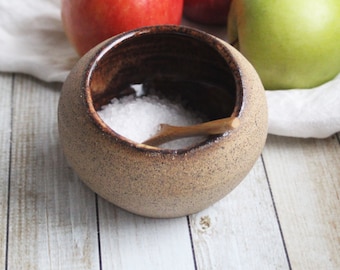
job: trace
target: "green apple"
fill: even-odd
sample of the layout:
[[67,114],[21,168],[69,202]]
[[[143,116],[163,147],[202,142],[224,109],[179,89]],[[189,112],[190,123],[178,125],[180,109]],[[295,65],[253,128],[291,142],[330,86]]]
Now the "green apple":
[[227,38],[253,65],[259,74],[266,89],[312,88],[319,85],[335,77],[340,71],[340,0],[233,0],[228,15]]

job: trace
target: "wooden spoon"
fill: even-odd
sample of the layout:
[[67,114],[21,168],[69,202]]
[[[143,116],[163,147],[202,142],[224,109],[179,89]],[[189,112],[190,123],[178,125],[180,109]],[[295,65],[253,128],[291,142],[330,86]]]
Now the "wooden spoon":
[[228,130],[236,129],[239,125],[239,118],[232,116],[231,117],[225,118],[220,119],[202,123],[200,124],[189,126],[174,126],[166,124],[160,124],[160,129],[154,136],[143,142],[143,144],[146,144],[150,146],[158,146],[164,143],[174,140],[182,138],[189,137],[209,135],[215,135],[222,134]]

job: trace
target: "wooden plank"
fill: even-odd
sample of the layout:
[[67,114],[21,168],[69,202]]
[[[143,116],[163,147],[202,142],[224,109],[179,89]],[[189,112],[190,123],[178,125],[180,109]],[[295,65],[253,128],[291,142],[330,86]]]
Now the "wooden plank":
[[26,76],[17,76],[14,83],[13,110],[13,144],[11,164],[11,178],[10,203],[8,269],[99,269],[99,263],[95,195],[79,181],[68,167],[61,153],[58,142],[57,121],[56,115],[60,84],[46,84]]
[[0,233],[0,266],[3,270],[6,264],[7,234],[7,217],[8,195],[8,181],[9,177],[10,157],[10,150],[11,128],[11,115],[12,81],[12,74],[0,74],[0,91],[1,95],[0,102],[0,166]]
[[255,165],[251,171],[238,187],[224,198],[209,208],[201,212],[190,217],[190,223],[192,227],[192,234],[198,269],[289,269],[289,267],[276,216],[262,161],[259,158]]
[[291,264],[293,269],[340,269],[340,149],[339,140],[334,136],[324,140],[288,138],[273,136],[269,136],[266,147],[263,154],[275,202]]
[[166,270],[181,269],[186,270],[195,269],[187,221],[186,217],[174,219],[152,219],[134,215],[120,209],[99,198],[99,213],[102,259],[102,265],[104,270],[119,269],[137,269],[141,270],[158,269]]

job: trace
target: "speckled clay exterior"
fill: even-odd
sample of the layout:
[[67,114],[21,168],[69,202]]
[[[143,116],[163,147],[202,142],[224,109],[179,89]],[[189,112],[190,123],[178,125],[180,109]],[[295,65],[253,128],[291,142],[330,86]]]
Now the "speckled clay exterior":
[[[244,57],[228,44],[207,34],[187,27],[169,26],[158,26],[139,29],[110,39],[100,44],[82,57],[71,72],[63,86],[58,109],[58,120],[61,144],[68,162],[78,175],[93,191],[114,204],[131,212],[144,216],[162,218],[183,216],[200,211],[224,197],[238,185],[251,169],[262,151],[267,133],[267,108],[264,90],[257,73]],[[216,106],[205,97],[199,99],[199,106],[209,115],[209,110],[216,111],[211,117],[228,117],[224,113],[239,116],[240,126],[236,129],[219,136],[212,137],[203,143],[189,149],[171,150],[151,149],[140,144],[136,144],[112,131],[98,116],[95,110],[113,97],[124,93],[115,90],[125,84],[140,82],[153,74],[175,76],[177,71],[181,78],[216,81],[219,85],[226,85],[226,89],[233,98],[233,104],[230,111],[216,107],[226,108],[230,102],[221,98],[214,100]],[[125,51],[124,43],[129,43],[130,49]],[[200,97],[190,92],[189,97]],[[211,96],[216,93],[211,89]]]

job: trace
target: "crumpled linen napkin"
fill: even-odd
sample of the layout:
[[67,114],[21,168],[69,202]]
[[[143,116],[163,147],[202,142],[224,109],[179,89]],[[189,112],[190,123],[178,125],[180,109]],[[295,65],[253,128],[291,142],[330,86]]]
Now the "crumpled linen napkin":
[[335,133],[340,131],[340,73],[336,78],[320,86],[310,89],[296,89],[284,90],[266,91],[268,107],[269,133],[277,135],[306,138],[310,137],[319,138],[325,138]]
[[32,75],[44,81],[63,81],[78,58],[74,50],[70,45],[65,36],[62,26],[60,15],[60,0],[36,0],[32,1],[18,0],[14,0],[8,1],[4,0],[0,2],[0,71],[24,73]]
[[[63,31],[60,15],[60,0],[36,0],[32,1],[12,0],[0,2],[0,71],[26,73],[45,81],[64,81],[73,66],[79,58],[69,43]],[[269,123],[269,133],[283,136],[323,138],[328,137],[340,131],[340,73],[336,78],[322,85],[312,89],[301,89],[266,91],[266,95],[268,103]],[[198,26],[189,22],[184,23],[196,27],[215,35],[224,38],[224,30]]]

